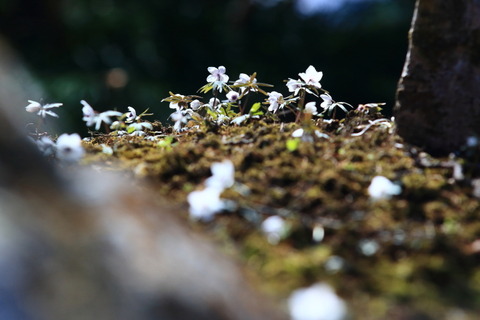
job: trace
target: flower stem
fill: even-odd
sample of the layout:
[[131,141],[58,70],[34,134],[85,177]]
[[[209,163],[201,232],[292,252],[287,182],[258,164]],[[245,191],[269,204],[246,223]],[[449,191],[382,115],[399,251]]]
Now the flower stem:
[[300,120],[302,115],[303,115],[305,99],[305,90],[303,89],[301,90],[300,91],[300,96],[299,101],[297,105],[299,110],[298,111],[295,122],[298,123],[299,123]]

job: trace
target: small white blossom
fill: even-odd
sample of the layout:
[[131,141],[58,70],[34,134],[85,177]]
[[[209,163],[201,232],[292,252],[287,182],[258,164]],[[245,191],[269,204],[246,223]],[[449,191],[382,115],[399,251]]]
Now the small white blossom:
[[239,99],[240,95],[238,92],[232,90],[230,91],[226,94],[226,98],[227,96],[228,101],[233,102],[237,101]]
[[334,291],[328,284],[319,283],[307,288],[299,289],[295,290],[290,296],[288,300],[288,304],[290,315],[292,320],[339,320],[346,319],[347,313],[347,308],[345,303]]
[[82,110],[83,114],[83,119],[81,120],[85,121],[87,126],[91,126],[94,124],[94,120],[96,115],[96,113],[92,107],[84,100],[81,100],[80,102],[83,106]]
[[170,115],[170,118],[175,122],[173,128],[176,131],[180,131],[180,130],[184,124],[186,124],[189,120],[190,118],[188,112],[180,110],[178,110]]
[[[239,78],[239,79],[234,82],[234,85],[241,85],[248,84],[250,83],[251,76],[248,75],[244,73],[240,73]],[[243,94],[246,89],[245,87],[240,87],[241,92],[242,92]],[[253,84],[257,83],[257,79],[255,78],[253,78],[253,80],[251,82]],[[257,91],[257,89],[250,88],[251,91]]]
[[132,107],[129,106],[128,108],[129,112],[126,113],[126,120],[124,120],[128,123],[135,121],[137,116],[136,110]]
[[202,103],[197,99],[195,100],[193,100],[190,104],[190,108],[195,111],[199,109],[202,105]]
[[226,70],[225,66],[221,66],[217,68],[215,67],[208,67],[207,69],[210,74],[207,78],[206,81],[213,84],[214,89],[217,89],[220,93],[222,90],[224,85],[228,82],[229,78],[229,76],[225,74]]
[[316,115],[318,114],[316,104],[315,102],[310,102],[306,104],[304,108],[304,112],[307,113],[314,115]]
[[170,102],[169,104],[169,108],[173,109],[178,111],[178,110],[182,109],[182,106],[180,104],[185,97],[184,95],[179,94],[175,94],[172,96],[176,99],[175,100]]
[[250,116],[249,114],[244,114],[244,115],[236,117],[236,118],[230,121],[231,124],[239,125],[251,117]]
[[216,123],[220,125],[223,124],[228,123],[230,121],[230,117],[227,116],[223,114],[218,115],[218,119],[217,117]]
[[213,175],[205,181],[205,185],[209,188],[217,189],[222,191],[227,188],[229,188],[233,186],[235,182],[235,169],[233,163],[229,160],[225,160],[221,162],[216,162],[212,164],[210,169]]
[[107,123],[105,124],[109,124],[113,121],[109,118],[112,117],[117,117],[122,116],[122,113],[116,111],[112,111],[111,110],[103,112],[102,112],[96,115],[96,116],[94,119],[95,126],[95,130],[99,130],[102,122]]
[[116,120],[118,121],[113,121],[111,125],[110,124],[110,129],[113,130],[120,130],[124,127],[124,123],[120,121]]
[[111,111],[111,110],[100,113],[96,112],[86,101],[82,100],[80,101],[83,106],[82,110],[83,114],[83,121],[85,121],[87,126],[91,126],[95,124],[95,130],[99,130],[102,122],[109,124],[113,123],[110,117],[118,117],[124,115],[117,111]]
[[102,149],[102,153],[109,155],[113,155],[113,148],[105,144],[101,144]]
[[318,130],[315,130],[314,133],[318,138],[330,139],[330,138],[327,134],[323,133]]
[[56,157],[60,160],[65,161],[63,162],[73,163],[78,161],[82,158],[84,154],[84,150],[81,143],[81,137],[76,133],[71,134],[63,134],[58,137],[56,144]]
[[49,137],[44,136],[34,142],[36,143],[36,144],[41,153],[45,156],[50,156],[54,154],[55,152],[56,145],[55,144]]
[[330,110],[331,105],[333,104],[333,100],[331,96],[328,94],[323,94],[319,96],[323,99],[323,102],[321,104],[321,108],[323,108],[325,112],[326,111]]
[[303,136],[304,134],[304,129],[300,128],[301,129],[297,129],[292,133],[292,137],[299,138]]
[[345,268],[346,263],[344,259],[343,258],[339,256],[333,255],[325,262],[324,267],[327,272],[331,274],[334,274],[340,271]]
[[347,112],[347,110],[344,105],[350,105],[344,102],[335,102],[329,94],[325,93],[326,94],[321,94],[320,97],[324,100],[321,104],[321,108],[325,110],[322,112],[326,112],[330,113],[331,112],[337,107],[341,109],[345,112]]
[[47,115],[58,118],[58,115],[54,112],[49,109],[54,108],[55,108],[59,107],[63,105],[62,103],[57,103],[41,105],[40,103],[32,100],[28,100],[29,104],[25,107],[26,111],[32,113],[37,112],[37,115],[43,118],[45,118]]
[[152,130],[153,128],[152,124],[148,122],[141,122],[139,123],[134,123],[130,124],[127,128],[127,132],[133,133],[137,132],[137,136],[139,132],[143,132],[143,134],[139,134],[142,135],[144,134],[144,129]]
[[278,244],[278,243],[286,233],[287,226],[285,220],[279,216],[275,215],[269,217],[262,222],[261,226],[261,230],[267,237],[268,242],[272,244]]
[[29,103],[30,104],[25,107],[27,112],[33,113],[36,112],[40,111],[42,107],[42,105],[38,102],[32,100],[28,100]]
[[225,202],[219,197],[222,191],[215,188],[208,188],[198,191],[193,191],[186,197],[190,207],[189,210],[190,216],[192,219],[204,221],[209,221],[213,219],[214,215],[220,212],[226,208]]
[[380,246],[377,241],[370,239],[364,239],[359,242],[358,247],[361,253],[366,256],[373,256],[380,248]]
[[[246,84],[250,82],[250,76],[244,73],[240,73],[239,78],[239,79],[234,82],[234,85]],[[257,81],[255,77],[252,82],[252,83],[256,83]]]
[[304,83],[303,82],[299,80],[289,79],[289,80],[286,84],[286,85],[288,88],[289,92],[294,92],[294,95],[298,95],[299,90],[303,88]]
[[269,103],[268,111],[275,113],[279,108],[283,108],[284,107],[283,96],[281,93],[275,91],[271,91],[273,92],[270,92],[268,97],[267,100]]
[[375,176],[372,180],[370,185],[368,188],[368,192],[373,201],[385,199],[387,200],[395,195],[399,195],[401,192],[401,186],[397,185],[392,182],[387,178],[383,176]]
[[214,110],[219,108],[221,104],[220,100],[217,98],[211,98],[209,101],[208,106],[209,104],[210,109]]
[[309,86],[312,86],[319,89],[321,88],[320,80],[321,80],[323,76],[323,72],[319,71],[318,73],[316,70],[311,64],[307,69],[305,73],[299,73],[300,78]]

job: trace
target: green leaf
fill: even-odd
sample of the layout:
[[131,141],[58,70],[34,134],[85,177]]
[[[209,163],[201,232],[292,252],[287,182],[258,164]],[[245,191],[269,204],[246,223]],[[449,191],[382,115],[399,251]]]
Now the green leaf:
[[286,141],[286,147],[288,151],[292,152],[296,150],[297,150],[301,140],[298,138],[294,138],[296,139],[290,139]]
[[174,139],[172,136],[168,136],[158,142],[157,146],[161,148],[170,149],[171,149],[172,143]]
[[135,130],[136,132],[136,127],[131,125],[130,124],[127,128],[127,133],[129,133],[129,134],[134,132]]
[[209,83],[205,85],[199,89],[199,92],[206,93],[207,93],[213,89],[213,84],[211,83]]
[[260,108],[261,107],[261,103],[259,102],[255,103],[254,103],[251,108],[249,113],[251,114],[255,114]]

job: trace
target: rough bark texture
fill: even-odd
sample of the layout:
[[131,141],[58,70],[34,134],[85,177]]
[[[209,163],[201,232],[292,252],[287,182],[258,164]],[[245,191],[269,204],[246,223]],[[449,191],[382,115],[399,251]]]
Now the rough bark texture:
[[397,92],[397,101],[395,112],[399,134],[408,142],[425,148],[425,150],[435,154],[445,154],[455,151],[465,143],[467,136],[480,136],[480,0],[417,0],[416,8],[409,36],[410,43],[406,61]]

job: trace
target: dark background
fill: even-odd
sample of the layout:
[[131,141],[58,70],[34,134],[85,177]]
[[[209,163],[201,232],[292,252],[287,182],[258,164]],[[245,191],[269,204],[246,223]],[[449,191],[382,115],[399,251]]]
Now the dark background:
[[354,1],[335,11],[303,15],[296,9],[294,0],[261,1],[247,0],[170,0],[163,1],[112,0],[0,0],[0,31],[17,51],[45,91],[44,102],[64,102],[64,107],[59,112],[63,121],[82,125],[80,99],[86,99],[96,110],[115,109],[124,112],[129,105],[142,112],[147,106],[157,119],[165,120],[171,112],[167,103],[160,102],[169,93],[194,94],[205,82],[208,66],[225,65],[231,80],[236,80],[241,72],[250,74],[257,71],[259,81],[274,84],[276,92],[288,93],[283,80],[296,77],[310,65],[324,72],[322,84],[337,101],[346,101],[353,105],[370,102],[387,102],[386,114],[390,115],[394,101],[396,84],[401,73],[407,49],[407,36],[415,0]]

